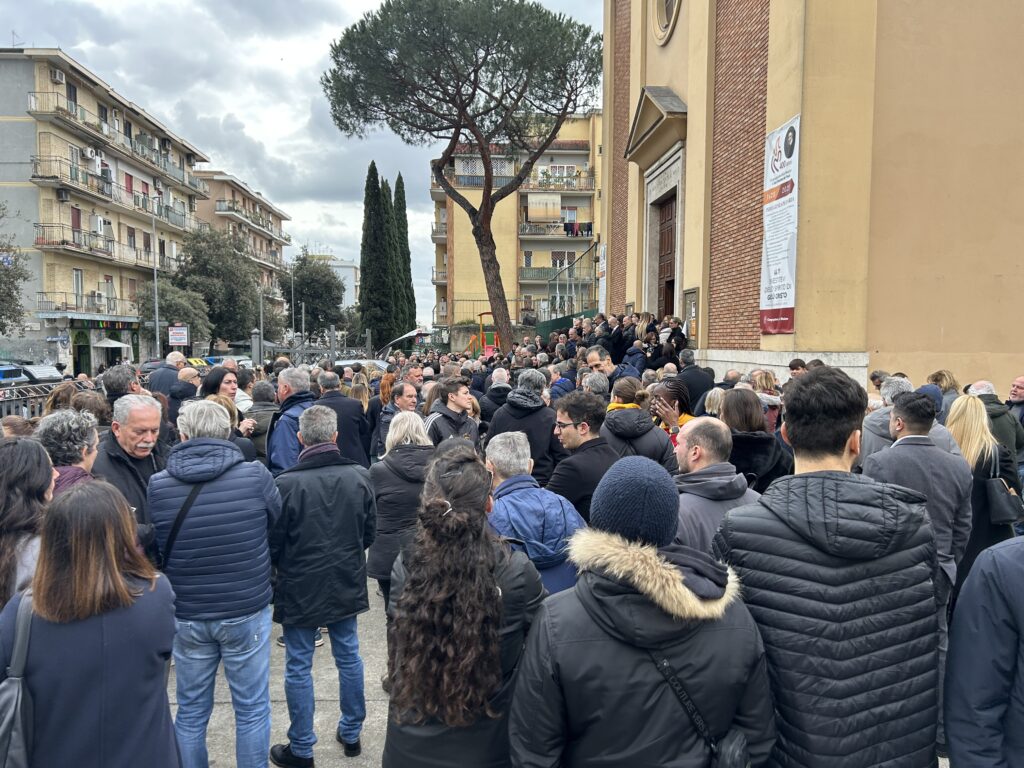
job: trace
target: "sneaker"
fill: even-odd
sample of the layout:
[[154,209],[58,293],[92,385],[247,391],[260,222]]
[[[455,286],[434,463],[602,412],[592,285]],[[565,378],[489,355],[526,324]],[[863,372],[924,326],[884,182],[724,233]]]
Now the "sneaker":
[[301,757],[293,755],[290,748],[290,744],[279,744],[271,747],[270,754],[270,759],[273,764],[285,768],[314,768],[314,759],[311,757]]
[[[325,641],[320,629],[318,629],[314,636],[314,647],[322,647]],[[281,648],[285,648],[285,640],[283,635],[277,638],[276,645]]]
[[358,757],[361,753],[361,747],[360,740],[358,739],[351,743],[345,742],[341,734],[340,729],[336,733],[336,740],[343,745],[344,753],[345,757]]
[[381,677],[381,686],[384,692],[390,695],[392,689],[392,685],[390,677],[386,672]]

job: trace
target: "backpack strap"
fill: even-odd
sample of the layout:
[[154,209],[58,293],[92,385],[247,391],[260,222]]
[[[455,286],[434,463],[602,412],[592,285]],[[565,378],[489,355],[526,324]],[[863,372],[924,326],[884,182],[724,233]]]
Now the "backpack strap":
[[19,678],[23,677],[26,664],[32,617],[32,593],[30,588],[22,596],[17,612],[14,644],[9,665],[7,669],[7,678]]

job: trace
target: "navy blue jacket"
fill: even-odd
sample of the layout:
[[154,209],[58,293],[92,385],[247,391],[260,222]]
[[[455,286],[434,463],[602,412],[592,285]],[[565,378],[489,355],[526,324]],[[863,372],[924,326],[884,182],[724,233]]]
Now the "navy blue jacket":
[[275,475],[295,465],[302,448],[298,440],[299,418],[303,411],[318,403],[313,392],[305,391],[292,394],[282,403],[279,411],[272,416],[267,445],[268,467]]
[[178,368],[165,362],[150,373],[147,386],[151,392],[158,392],[170,397],[171,388],[178,382]]
[[953,765],[975,768],[1024,768],[1024,666],[1020,662],[1024,649],[1024,599],[1020,587],[1024,580],[1024,538],[1017,537],[1000,543],[984,551],[978,556],[960,593],[951,628],[944,703],[947,743]]
[[634,367],[627,363],[623,363],[616,366],[612,373],[608,376],[609,380],[609,385],[612,386],[619,379],[625,377],[641,378],[640,372]]
[[551,594],[570,588],[576,583],[576,567],[568,561],[568,540],[578,530],[586,527],[586,523],[567,499],[540,487],[538,482],[530,475],[518,475],[502,481],[493,492],[493,507],[488,519],[493,529],[501,536],[523,543],[525,552],[539,572],[546,589]]
[[635,347],[630,347],[625,353],[622,362],[632,367],[640,373],[646,368],[646,357],[643,350]]
[[177,446],[169,453],[166,470],[153,476],[148,487],[148,502],[160,551],[164,552],[175,519],[195,483],[205,482],[180,530],[173,550],[163,569],[176,593],[176,615],[179,620],[214,620],[248,616],[267,606],[271,599],[270,566],[268,531],[281,513],[281,498],[269,471],[260,462],[245,462],[240,451],[230,441],[208,438],[194,438]]
[[567,378],[563,376],[554,384],[550,388],[550,394],[552,402],[565,395],[570,393],[576,389],[575,382],[571,379]]

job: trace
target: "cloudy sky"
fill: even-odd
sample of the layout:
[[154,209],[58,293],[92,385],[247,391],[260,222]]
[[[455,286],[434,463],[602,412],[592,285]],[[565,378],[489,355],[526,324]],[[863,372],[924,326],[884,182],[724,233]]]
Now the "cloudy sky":
[[[242,178],[293,217],[286,227],[296,245],[358,261],[362,218],[362,197],[367,164],[374,159],[382,176],[393,180],[400,171],[406,183],[417,317],[427,322],[435,299],[430,277],[434,248],[430,238],[429,160],[439,152],[405,145],[390,133],[380,133],[364,140],[347,139],[334,126],[318,80],[329,65],[329,45],[350,24],[379,5],[377,0],[62,0],[4,1],[4,47],[13,29],[17,43],[27,47],[59,47],[212,157],[212,166]],[[598,0],[539,0],[545,5],[601,30],[603,4]]]

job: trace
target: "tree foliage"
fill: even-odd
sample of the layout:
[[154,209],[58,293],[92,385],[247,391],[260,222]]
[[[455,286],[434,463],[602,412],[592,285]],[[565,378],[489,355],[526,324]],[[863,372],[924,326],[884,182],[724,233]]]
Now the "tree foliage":
[[203,297],[208,307],[212,333],[211,343],[217,339],[231,340],[248,339],[252,330],[258,323],[258,306],[260,287],[259,267],[246,254],[246,246],[240,239],[212,229],[187,233],[184,243],[182,265],[171,280],[176,287],[195,292]]
[[[495,322],[502,337],[511,340],[511,324],[490,224],[496,203],[518,190],[569,115],[587,109],[596,98],[602,67],[601,38],[587,26],[527,0],[388,0],[347,29],[331,47],[332,68],[321,78],[335,124],[348,136],[364,136],[374,128],[387,127],[409,144],[446,143],[441,156],[432,162],[433,179],[469,216],[482,265]],[[474,205],[443,176],[459,144],[469,144],[482,162],[483,176],[480,204]],[[497,148],[502,154],[524,152],[528,157],[508,182],[495,190],[492,155]]]
[[409,242],[407,208],[404,180],[399,172],[396,181],[394,195],[394,215],[397,239],[399,276],[399,281],[402,291],[401,309],[403,322],[402,327],[407,331],[416,327],[416,301],[411,272],[411,254]]
[[382,344],[408,331],[404,302],[404,290],[401,283],[402,270],[400,264],[398,235],[394,207],[390,185],[387,180],[381,180],[381,199],[384,217],[385,239],[387,254],[387,270],[392,322],[391,335],[382,340]]
[[25,257],[17,248],[14,236],[4,232],[4,225],[10,217],[6,203],[0,200],[0,335],[8,335],[13,331],[22,331],[24,324],[23,285],[33,276],[25,263]]
[[[325,338],[330,325],[339,323],[341,316],[341,303],[343,299],[343,289],[342,282],[328,264],[310,258],[304,248],[302,254],[294,260],[288,280],[294,280],[294,294],[296,323],[301,316],[303,303],[305,306],[305,324],[307,341],[318,338]],[[291,286],[289,282],[286,293],[286,299],[291,302]]]
[[364,193],[364,213],[360,260],[360,292],[358,306],[362,327],[370,329],[374,345],[381,345],[394,338],[394,319],[388,270],[389,262],[381,188],[375,163],[371,161],[368,170]]
[[[180,288],[166,280],[159,280],[159,310],[161,323],[166,322],[170,324],[183,323],[189,326],[190,340],[209,339],[213,329],[208,316],[208,306],[202,295],[196,292]],[[138,310],[141,317],[152,322],[153,314],[153,282],[146,282],[140,285],[137,295]],[[153,339],[153,329],[143,324],[141,331],[144,338]],[[166,334],[162,334],[163,343],[166,343]]]

